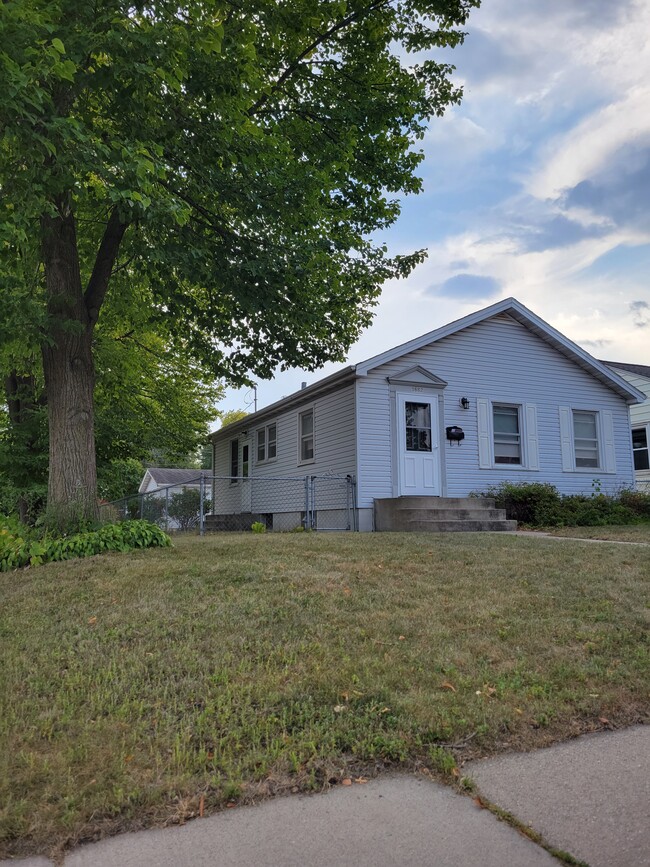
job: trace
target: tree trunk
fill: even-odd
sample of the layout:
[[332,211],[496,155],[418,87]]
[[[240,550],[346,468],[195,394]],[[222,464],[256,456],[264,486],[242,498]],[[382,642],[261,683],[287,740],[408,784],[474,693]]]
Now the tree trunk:
[[81,283],[74,217],[66,203],[59,203],[59,212],[56,217],[48,216],[42,219],[42,247],[47,295],[48,333],[42,344],[42,354],[48,410],[49,434],[48,523],[61,528],[72,527],[82,522],[98,520],[98,512],[94,425],[94,367],[92,355],[92,334],[94,322],[89,316]]

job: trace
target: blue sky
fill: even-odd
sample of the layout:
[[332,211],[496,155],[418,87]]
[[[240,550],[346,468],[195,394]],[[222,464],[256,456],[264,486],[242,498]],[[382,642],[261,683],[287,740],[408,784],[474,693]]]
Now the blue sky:
[[[465,44],[449,54],[465,93],[462,105],[433,120],[422,145],[424,193],[403,201],[402,216],[384,237],[392,253],[427,247],[429,258],[404,281],[387,282],[372,325],[350,351],[348,361],[353,364],[501,299],[512,295],[598,358],[650,364],[650,29],[650,4],[645,0],[487,0],[469,19]],[[328,364],[318,373],[290,370],[258,385],[259,409],[340,367]],[[220,409],[248,408],[253,393],[229,390]]]

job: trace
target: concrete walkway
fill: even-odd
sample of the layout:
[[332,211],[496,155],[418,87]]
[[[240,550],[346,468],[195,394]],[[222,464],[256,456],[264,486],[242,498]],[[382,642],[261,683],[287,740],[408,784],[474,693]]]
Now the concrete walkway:
[[551,539],[561,541],[581,542],[603,544],[626,545],[650,547],[650,542],[637,541],[590,538],[576,536],[576,537],[553,535],[553,533],[545,531],[527,530],[504,531],[499,535],[512,535],[522,537],[527,537]]
[[[395,774],[362,784],[339,787],[323,795],[283,797],[254,806],[234,809],[178,827],[127,834],[78,848],[65,858],[66,867],[259,867],[396,867],[400,865],[443,867],[539,867],[559,864],[553,856],[467,797],[422,777]],[[483,795],[544,835],[547,842],[595,866],[621,867],[650,865],[650,761],[650,726],[591,736],[528,754],[511,755],[466,765],[464,771],[475,781]],[[51,863],[45,858],[9,862],[27,867],[45,867]]]

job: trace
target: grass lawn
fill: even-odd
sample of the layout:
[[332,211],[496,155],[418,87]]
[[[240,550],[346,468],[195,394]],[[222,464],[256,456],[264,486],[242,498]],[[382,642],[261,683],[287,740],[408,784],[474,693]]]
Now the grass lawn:
[[288,789],[319,789],[336,780],[373,773],[388,763],[421,764],[451,776],[464,757],[541,744],[590,729],[648,719],[648,591],[650,548],[563,542],[543,538],[472,534],[219,534],[176,539],[174,548],[104,556],[0,575],[0,702],[0,849],[4,855],[48,851],[123,829],[170,822]]
[[578,538],[650,543],[650,522],[636,525],[618,525],[595,527],[571,527],[553,528],[548,531],[551,535]]

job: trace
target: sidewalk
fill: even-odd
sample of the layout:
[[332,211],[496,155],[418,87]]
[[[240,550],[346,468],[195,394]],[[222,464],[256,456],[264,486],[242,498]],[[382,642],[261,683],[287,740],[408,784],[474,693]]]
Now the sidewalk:
[[[402,865],[445,867],[539,867],[559,864],[552,855],[469,798],[422,777],[395,774],[366,783],[337,788],[323,795],[283,797],[254,806],[230,810],[183,826],[124,835],[81,847],[66,857],[65,867],[267,867],[278,865],[285,867],[396,867]],[[595,867],[641,867],[650,863],[650,726],[584,737],[529,754],[514,754],[467,764],[463,772],[474,780],[481,794],[542,834],[546,842]],[[34,858],[10,863],[24,867],[47,867],[48,859]]]

